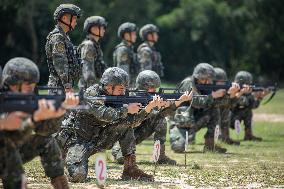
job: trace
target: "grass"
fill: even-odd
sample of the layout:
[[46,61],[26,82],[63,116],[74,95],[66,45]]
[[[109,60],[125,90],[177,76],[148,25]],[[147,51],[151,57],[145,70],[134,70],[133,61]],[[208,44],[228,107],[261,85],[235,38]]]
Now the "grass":
[[[120,178],[123,167],[114,163],[111,155],[109,151],[105,152],[108,162],[108,177],[106,185],[107,188],[184,188],[197,187],[206,188],[210,187],[219,188],[225,187],[236,188],[284,188],[284,126],[283,122],[254,122],[254,135],[261,136],[265,139],[261,142],[247,142],[241,141],[241,146],[231,146],[219,143],[228,149],[228,154],[218,154],[212,153],[202,154],[204,140],[203,136],[206,130],[204,129],[197,133],[196,144],[191,146],[187,155],[187,168],[184,167],[184,154],[176,154],[170,150],[169,142],[167,142],[167,155],[178,162],[179,166],[158,166],[156,171],[155,182],[151,183],[134,181],[121,181]],[[24,166],[27,174],[30,189],[31,188],[52,188],[49,184],[49,179],[45,177],[38,158],[37,158]],[[147,140],[137,146],[137,160],[139,167],[149,173],[153,173],[155,167],[151,162],[153,146],[153,140]],[[280,90],[269,104],[261,106],[254,113],[283,114],[284,106],[284,90]],[[89,163],[89,177],[87,183],[75,184],[71,184],[71,188],[92,188],[96,187],[96,182],[93,166],[95,162],[95,156],[91,156]],[[239,136],[231,129],[231,136],[235,139],[243,139],[243,130]],[[171,87],[174,85],[167,85],[166,87]]]

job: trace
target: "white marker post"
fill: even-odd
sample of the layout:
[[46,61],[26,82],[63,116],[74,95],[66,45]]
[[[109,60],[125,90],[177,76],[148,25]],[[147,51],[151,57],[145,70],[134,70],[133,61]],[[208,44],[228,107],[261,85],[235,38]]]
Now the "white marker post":
[[185,169],[187,165],[186,163],[187,161],[187,157],[188,143],[189,145],[188,140],[189,140],[188,131],[186,131],[185,142]]
[[238,141],[239,140],[239,136],[241,131],[241,124],[239,120],[238,119],[236,120],[235,121],[234,125],[237,136]]
[[216,125],[214,133],[214,152],[215,150],[215,146],[218,140],[220,133],[220,126],[218,125]]
[[100,186],[104,186],[105,182],[106,182],[107,174],[107,168],[106,163],[105,156],[101,154],[100,154],[96,157],[95,170],[96,174],[96,178],[98,182],[99,187]]
[[158,159],[159,161],[160,151],[161,147],[160,142],[159,140],[156,140],[154,144],[153,153],[153,160],[155,164],[154,171],[154,177],[155,175],[157,164]]

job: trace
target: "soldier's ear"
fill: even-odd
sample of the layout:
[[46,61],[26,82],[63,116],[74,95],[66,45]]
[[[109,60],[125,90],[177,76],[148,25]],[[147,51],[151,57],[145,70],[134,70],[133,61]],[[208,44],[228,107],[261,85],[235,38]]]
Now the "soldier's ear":
[[110,84],[106,86],[105,89],[107,92],[111,94],[113,90],[113,85],[110,85]]

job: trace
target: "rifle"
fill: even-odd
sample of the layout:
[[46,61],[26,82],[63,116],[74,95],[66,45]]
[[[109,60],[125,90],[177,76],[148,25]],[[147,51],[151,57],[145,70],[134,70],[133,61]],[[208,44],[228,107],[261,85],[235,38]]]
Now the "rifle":
[[[158,92],[156,93],[150,93],[146,91],[142,90],[129,90],[123,95],[118,96],[104,95],[92,97],[85,97],[85,99],[93,101],[97,101],[103,103],[113,105],[120,105],[132,103],[140,103],[144,106],[146,106],[153,98],[156,95],[160,96],[163,99],[167,101],[177,101],[183,94],[184,93],[178,91],[178,89],[172,88],[160,88]],[[205,96],[207,95],[194,95],[193,97]],[[169,93],[164,92],[167,91],[173,91]],[[134,93],[136,95],[130,95]]]
[[[0,95],[0,103],[1,105],[0,109],[0,113],[4,113],[5,112],[7,113],[17,111],[21,111],[27,113],[32,113],[38,109],[38,101],[42,99],[50,100],[52,101],[55,108],[56,109],[60,108],[65,99],[65,95],[63,94],[51,94],[53,95],[47,94],[25,94],[17,93],[1,92]],[[52,89],[57,89],[62,90],[61,88],[51,87],[47,87],[43,86],[45,87],[37,87],[36,91],[40,89],[40,90],[45,89],[49,90]],[[63,107],[63,108],[70,109],[88,109],[88,107],[86,106],[77,106],[74,108]]]
[[[224,81],[224,84],[196,84],[196,86],[197,90],[206,92],[210,93],[217,90],[222,89],[229,90],[231,86],[232,88],[232,83],[228,81]],[[255,85],[248,85],[252,90],[254,92],[269,90],[270,91],[276,91],[277,89],[276,84],[273,86],[264,86],[253,84]],[[244,85],[240,85],[241,90],[243,87],[244,89]]]

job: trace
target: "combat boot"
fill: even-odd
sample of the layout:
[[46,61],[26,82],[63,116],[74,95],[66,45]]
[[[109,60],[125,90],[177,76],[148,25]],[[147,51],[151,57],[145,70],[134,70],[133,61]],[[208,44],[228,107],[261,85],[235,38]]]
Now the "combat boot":
[[165,144],[162,144],[161,146],[159,159],[158,159],[157,163],[160,164],[176,165],[177,163],[176,161],[172,159],[165,155]]
[[247,141],[245,140],[252,141],[262,141],[262,138],[261,137],[257,137],[252,134],[252,129],[250,128],[245,128],[245,135],[244,140]]
[[238,141],[236,141],[230,138],[229,133],[229,128],[227,127],[223,128],[221,128],[221,134],[222,132],[221,140],[225,143],[231,145],[240,145],[240,142]]
[[58,176],[54,178],[51,179],[51,183],[54,189],[69,189],[68,181],[66,176],[64,175],[60,176]]
[[124,168],[122,176],[123,181],[124,180],[135,180],[150,181],[154,182],[154,177],[145,173],[140,169],[138,167],[136,164],[136,156],[133,154],[132,154],[124,157]]
[[205,141],[205,145],[203,151],[204,153],[209,152],[225,153],[226,153],[227,149],[225,148],[223,148],[217,145],[214,146],[214,138],[206,138]]

